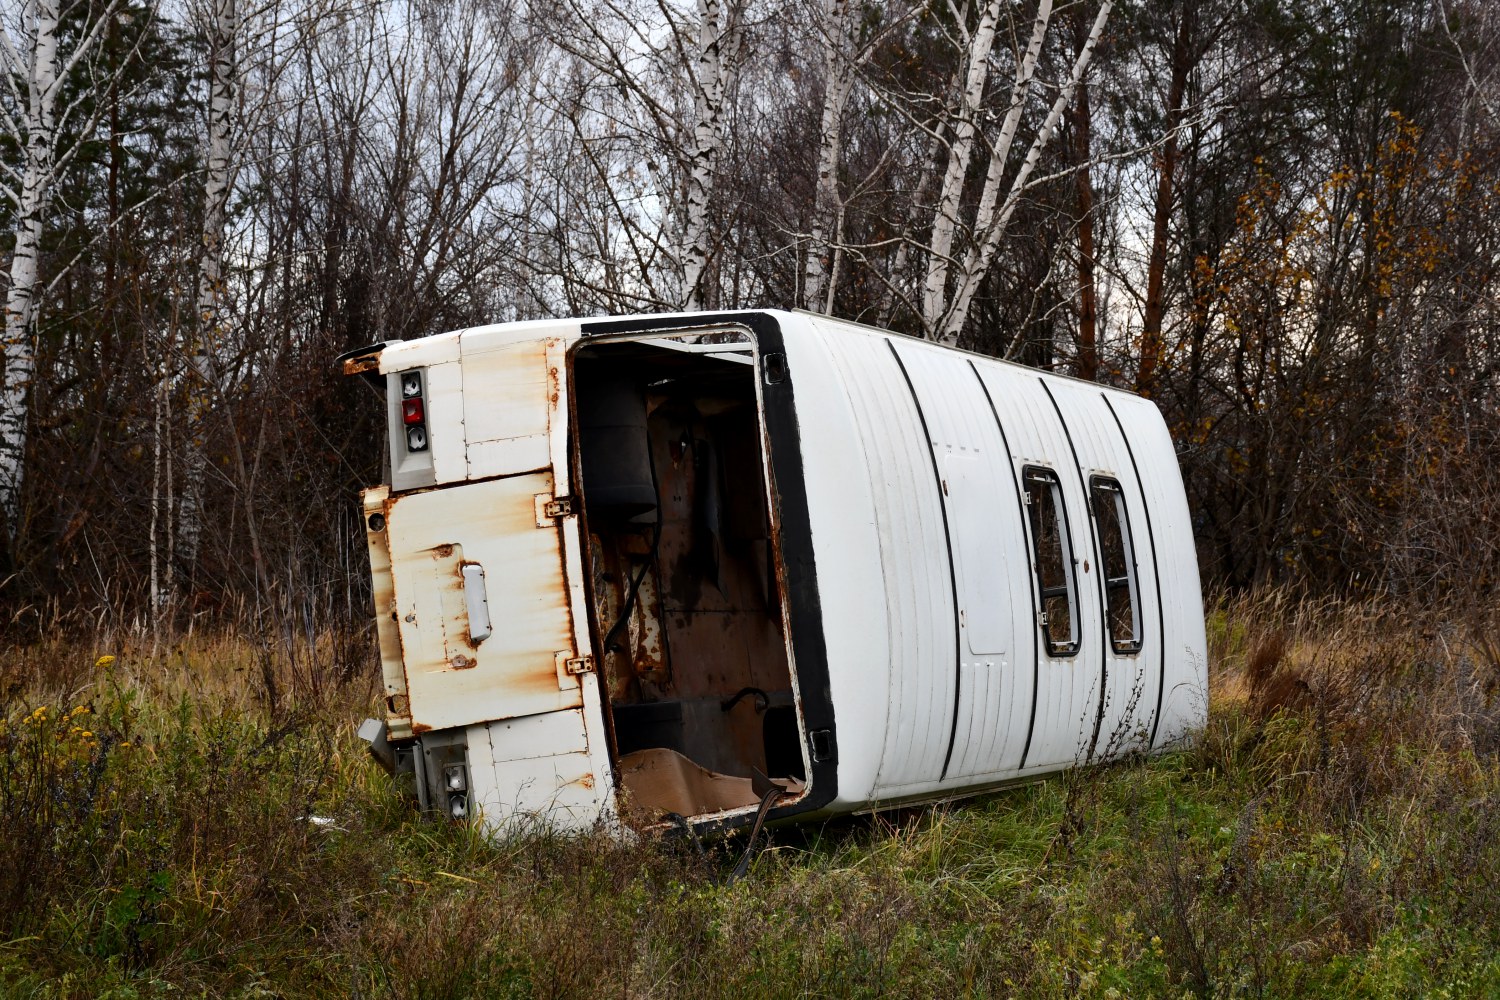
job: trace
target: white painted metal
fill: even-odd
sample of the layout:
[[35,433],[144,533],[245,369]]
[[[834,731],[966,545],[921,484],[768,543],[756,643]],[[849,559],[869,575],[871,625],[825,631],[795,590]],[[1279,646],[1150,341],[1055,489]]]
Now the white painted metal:
[[[884,590],[886,653],[889,663],[886,723],[880,744],[875,792],[884,797],[910,787],[925,787],[941,774],[952,724],[955,697],[953,592],[941,503],[916,406],[884,338],[868,336],[824,336],[835,382],[851,403],[853,445],[861,452],[875,505],[873,528],[861,542],[878,547]],[[831,581],[819,580],[820,592],[839,587],[846,575],[830,561]],[[864,627],[881,627],[864,614],[856,620]],[[837,511],[839,501],[829,497],[830,510]]]
[[[942,777],[979,779],[1018,769],[1024,753],[1035,674],[1031,668],[1033,618],[1020,496],[1005,442],[969,357],[912,340],[896,345],[923,408],[933,451],[938,458],[960,591],[959,624],[966,638],[959,664],[958,718],[950,766]],[[1027,661],[1019,660],[1019,647],[1026,650]]]
[[[1201,725],[1206,711],[1206,645],[1191,525],[1171,440],[1153,404],[1128,394],[805,313],[764,313],[780,326],[796,414],[837,745],[837,797],[821,808],[826,813],[955,794],[1046,774],[1108,751],[1162,746]],[[386,498],[371,490],[365,512],[387,509],[389,553],[405,677],[393,676],[390,624],[381,627],[388,691],[410,697],[413,729],[465,727],[474,800],[493,827],[544,817],[555,826],[581,827],[613,814],[613,782],[597,676],[569,674],[565,661],[591,651],[576,517],[538,518],[541,501],[570,494],[567,351],[583,337],[580,321],[487,326],[385,348],[380,371],[425,370],[435,488]],[[1051,657],[1041,639],[1033,555],[1020,487],[1022,469],[1033,464],[1056,472],[1075,562],[1078,651]],[[1100,545],[1087,490],[1094,474],[1120,482],[1134,545],[1142,642],[1139,652],[1115,652],[1106,634]],[[455,582],[465,562],[484,566],[494,635],[451,650],[446,629],[475,617],[461,585],[448,606],[438,582],[452,559]],[[745,363],[743,348],[714,346],[728,362]],[[736,314],[714,314],[715,331],[735,323]],[[454,668],[455,651],[477,663]]]

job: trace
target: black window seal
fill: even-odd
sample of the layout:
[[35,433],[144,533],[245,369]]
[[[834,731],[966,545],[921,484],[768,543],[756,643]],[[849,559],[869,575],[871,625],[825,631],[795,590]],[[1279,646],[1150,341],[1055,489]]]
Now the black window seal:
[[1033,563],[1032,574],[1036,584],[1035,627],[1040,633],[1044,649],[1051,659],[1070,659],[1082,650],[1082,624],[1079,619],[1080,599],[1072,532],[1060,476],[1054,468],[1032,463],[1021,466],[1022,503],[1027,503],[1028,485],[1034,475],[1052,487],[1059,520],[1060,540],[1065,546],[1061,555],[1068,574],[1068,601],[1072,639],[1070,643],[1061,644],[1054,642],[1047,627],[1042,621],[1047,595],[1056,593],[1057,588],[1048,588],[1042,576],[1040,542],[1037,536],[1035,519],[1040,516],[1029,510],[1025,519]]
[[[1140,604],[1140,574],[1129,517],[1130,508],[1121,482],[1113,476],[1095,474],[1089,478],[1090,515],[1097,519],[1096,498],[1100,492],[1112,494],[1118,501],[1117,516],[1119,520],[1120,538],[1128,575],[1122,578],[1108,577],[1109,565],[1108,553],[1104,551],[1104,536],[1102,530],[1098,531],[1099,544],[1100,576],[1105,606],[1104,628],[1114,653],[1125,656],[1139,655],[1144,647],[1145,621]],[[1132,614],[1134,621],[1134,639],[1123,642],[1116,640],[1111,623],[1110,592],[1121,587],[1130,589]]]

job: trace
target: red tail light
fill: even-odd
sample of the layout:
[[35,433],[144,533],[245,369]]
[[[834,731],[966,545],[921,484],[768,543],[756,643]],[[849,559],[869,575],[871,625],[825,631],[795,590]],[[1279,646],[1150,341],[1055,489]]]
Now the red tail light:
[[404,424],[410,425],[422,423],[424,418],[423,402],[421,398],[414,398],[402,400],[402,414]]

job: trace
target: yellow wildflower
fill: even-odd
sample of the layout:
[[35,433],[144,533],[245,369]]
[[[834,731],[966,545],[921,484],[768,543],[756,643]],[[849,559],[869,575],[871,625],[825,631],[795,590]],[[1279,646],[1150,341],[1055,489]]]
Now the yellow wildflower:
[[116,661],[116,656],[112,655],[103,655],[98,658],[95,666],[99,669],[107,669],[113,666]]

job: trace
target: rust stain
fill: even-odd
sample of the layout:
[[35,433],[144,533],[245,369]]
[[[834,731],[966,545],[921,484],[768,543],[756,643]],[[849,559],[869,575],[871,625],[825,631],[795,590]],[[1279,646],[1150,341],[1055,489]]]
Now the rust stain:
[[555,409],[559,403],[561,392],[561,386],[559,374],[559,370],[555,365],[548,368],[549,406],[551,409]]
[[[429,729],[446,728],[477,719],[492,719],[559,710],[580,698],[577,682],[561,674],[554,653],[575,647],[562,531],[568,522],[536,528],[533,498],[541,492],[551,496],[551,476],[541,472],[461,487],[408,495],[400,524],[391,521],[392,542],[400,551],[395,574],[408,596],[398,607],[401,617],[413,611],[419,621],[400,624],[406,670],[413,710]],[[508,618],[524,625],[512,634],[475,643],[470,630],[463,572],[464,562],[484,567],[489,610],[501,627]]]
[[411,724],[411,731],[416,735],[432,731],[433,727],[427,724],[414,721]]
[[360,374],[378,369],[379,363],[379,353],[348,359],[344,362],[343,374],[347,376]]
[[576,783],[585,788],[592,789],[595,784],[594,777],[590,774],[586,774],[578,779]]

